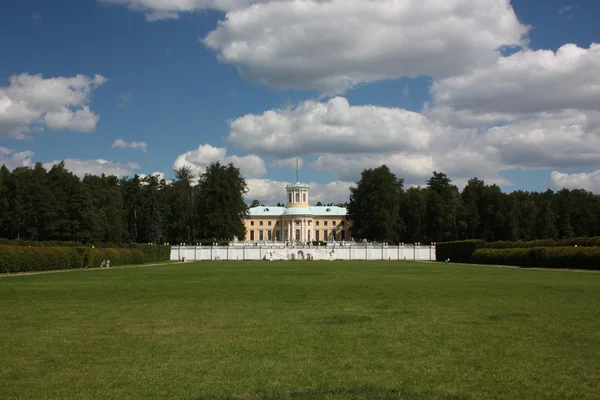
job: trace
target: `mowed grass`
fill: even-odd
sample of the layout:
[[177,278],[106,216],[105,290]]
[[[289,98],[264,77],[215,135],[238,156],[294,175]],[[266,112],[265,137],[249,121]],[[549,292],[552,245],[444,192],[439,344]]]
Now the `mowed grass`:
[[408,262],[355,261],[239,262],[220,261],[104,270],[81,270],[61,273],[0,278],[0,399],[159,399],[408,399],[412,400],[487,399],[598,399],[600,392],[600,273],[529,270]]

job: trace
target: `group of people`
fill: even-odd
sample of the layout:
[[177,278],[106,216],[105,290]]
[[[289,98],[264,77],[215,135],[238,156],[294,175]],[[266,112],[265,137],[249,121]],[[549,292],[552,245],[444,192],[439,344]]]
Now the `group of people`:
[[110,266],[110,260],[108,259],[104,259],[101,265],[101,268],[109,268]]

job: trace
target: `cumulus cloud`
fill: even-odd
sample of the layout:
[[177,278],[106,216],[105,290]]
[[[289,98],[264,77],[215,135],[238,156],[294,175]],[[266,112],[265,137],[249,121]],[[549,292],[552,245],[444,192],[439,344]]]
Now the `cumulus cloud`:
[[144,13],[147,21],[152,22],[162,20],[179,19],[180,13],[184,13],[197,11],[205,9],[212,9],[222,11],[226,11],[246,6],[253,3],[263,1],[261,0],[97,0],[100,3],[125,6],[131,11]]
[[261,157],[251,154],[243,156],[232,155],[227,157],[227,149],[214,147],[208,144],[201,145],[195,150],[186,152],[178,156],[172,167],[176,170],[185,167],[191,167],[196,174],[203,173],[207,166],[212,163],[217,162],[224,164],[233,163],[237,169],[238,167],[242,175],[247,178],[256,178],[264,176],[267,172],[264,160]]
[[28,150],[17,152],[13,149],[6,148],[4,147],[0,147],[0,166],[4,165],[10,170],[19,167],[26,166],[30,166],[33,164],[32,159],[34,153]]
[[351,106],[345,97],[336,97],[324,103],[312,101],[305,101],[295,108],[268,111],[260,115],[250,114],[233,120],[229,122],[230,131],[228,140],[235,145],[250,151],[279,156],[285,156],[323,152],[340,152],[347,153],[388,151],[393,150],[407,150],[416,151],[429,147],[431,143],[431,136],[438,133],[440,137],[444,128],[417,113],[398,108],[389,108],[374,106]]
[[302,158],[291,157],[289,158],[278,159],[270,163],[271,167],[284,168],[290,168],[295,169],[298,165],[298,168],[302,169],[304,164],[304,162]]
[[148,145],[144,142],[140,142],[136,141],[128,142],[120,138],[116,139],[112,146],[114,148],[123,148],[140,149],[145,152],[147,152],[147,149]]
[[[289,182],[278,181],[267,179],[247,179],[247,183],[249,191],[246,195],[246,199],[257,199],[264,203],[269,203],[286,202],[286,194],[285,187]],[[355,184],[352,182],[336,181],[324,184],[312,182],[308,184],[310,188],[309,193],[309,203],[314,205],[319,201],[323,203],[342,203],[348,201],[349,197],[349,187]]]
[[447,107],[445,113],[449,115],[457,111],[464,111],[480,118],[487,116],[490,122],[497,120],[511,120],[515,117],[534,113],[558,111],[566,109],[591,110],[600,111],[600,44],[592,44],[586,49],[573,44],[566,44],[554,52],[550,50],[524,50],[507,57],[500,57],[495,63],[474,70],[466,74],[435,81],[431,88],[433,99],[434,115],[441,116],[435,113],[435,107]]
[[54,130],[68,130],[84,132],[89,132],[95,129],[99,116],[90,110],[89,103],[93,90],[105,83],[107,79],[99,74],[92,77],[78,75],[69,78],[65,77],[44,78],[41,74],[36,75],[24,74],[9,76],[9,87],[0,87],[0,138],[6,138],[25,139],[29,133],[42,130],[44,126]]
[[590,173],[565,173],[557,171],[553,171],[551,174],[551,184],[557,189],[585,189],[595,193],[600,193],[600,169]]
[[[107,176],[113,175],[118,177],[127,176],[131,176],[135,173],[134,171],[140,168],[139,164],[133,162],[123,163],[112,162],[104,159],[89,160],[69,159],[62,160],[65,164],[65,168],[82,179],[86,174],[97,175],[105,174]],[[56,160],[42,164],[47,169],[53,168],[52,166],[61,162],[61,160]]]
[[571,110],[530,114],[502,126],[463,128],[403,109],[372,106],[351,106],[345,98],[338,97],[323,103],[308,101],[293,109],[271,110],[259,115],[246,115],[230,122],[229,141],[254,153],[281,156],[296,154],[317,154],[317,160],[310,167],[332,172],[341,181],[357,180],[362,169],[387,164],[397,175],[405,178],[407,184],[423,184],[433,171],[445,171],[452,179],[464,180],[475,176],[507,186],[511,183],[500,176],[500,172],[507,169],[588,167],[596,165],[600,155],[600,112]]
[[526,46],[524,38],[529,28],[520,23],[508,0],[423,0],[419,1],[389,0],[343,0],[309,1],[270,2],[228,12],[217,28],[200,40],[206,47],[215,51],[220,62],[236,65],[245,79],[280,89],[315,89],[327,95],[338,94],[356,85],[384,79],[427,76],[446,77],[464,73],[476,67],[492,63],[497,57],[502,46]]

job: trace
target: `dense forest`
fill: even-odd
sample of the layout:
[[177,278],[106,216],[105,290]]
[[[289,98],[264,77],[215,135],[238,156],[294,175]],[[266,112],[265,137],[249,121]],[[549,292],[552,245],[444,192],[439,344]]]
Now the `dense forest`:
[[579,237],[590,237],[600,235],[600,196],[584,190],[567,190],[538,192],[516,191],[504,194],[497,185],[486,185],[483,180],[472,178],[461,192],[444,173],[435,171],[425,186],[404,190],[403,179],[396,177],[385,165],[375,169],[364,170],[359,181],[351,190],[348,212],[354,226],[353,236],[370,240],[412,243],[419,242],[426,243],[468,239],[482,239],[487,241],[551,239]]
[[243,197],[247,190],[246,183],[234,165],[211,164],[200,176],[194,176],[188,167],[175,171],[175,180],[170,183],[153,176],[141,178],[137,176],[120,179],[114,176],[85,175],[82,180],[66,169],[63,163],[56,164],[48,171],[38,162],[34,167],[22,167],[9,171],[4,165],[0,169],[0,238],[45,241],[76,241],[84,243],[189,243],[217,238],[229,239],[245,234],[245,229],[242,220],[248,211]]
[[[85,243],[191,243],[244,236],[242,218],[248,213],[244,197],[247,187],[237,168],[232,165],[212,164],[198,177],[185,167],[175,172],[175,179],[168,183],[155,177],[123,177],[86,175],[82,180],[69,171],[60,163],[47,170],[39,163],[32,167],[20,167],[11,172],[4,165],[0,169],[0,237],[8,239],[78,241]],[[483,239],[487,241],[582,237],[600,235],[600,197],[584,190],[547,191],[542,193],[519,191],[504,194],[499,187],[473,177],[461,192],[444,173],[434,172],[424,187],[404,189],[403,179],[396,177],[386,166],[362,171],[361,178],[351,190],[347,205],[355,238],[387,242],[424,243],[465,239]]]

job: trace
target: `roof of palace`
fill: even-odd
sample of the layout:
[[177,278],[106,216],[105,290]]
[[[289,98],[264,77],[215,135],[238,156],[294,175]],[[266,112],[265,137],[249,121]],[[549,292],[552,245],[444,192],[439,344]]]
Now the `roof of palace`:
[[269,216],[303,215],[310,216],[345,216],[347,212],[346,208],[335,206],[315,206],[303,208],[291,208],[271,206],[257,206],[249,209],[249,213],[250,217]]

